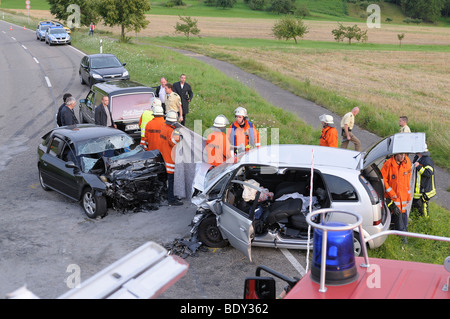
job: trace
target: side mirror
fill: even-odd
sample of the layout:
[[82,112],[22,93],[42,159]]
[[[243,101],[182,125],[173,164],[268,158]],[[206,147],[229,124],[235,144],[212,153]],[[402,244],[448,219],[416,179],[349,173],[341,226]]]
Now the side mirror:
[[276,299],[276,294],[275,279],[271,277],[250,277],[245,279],[244,294],[244,299]]
[[121,65],[126,66],[127,63],[124,63]]

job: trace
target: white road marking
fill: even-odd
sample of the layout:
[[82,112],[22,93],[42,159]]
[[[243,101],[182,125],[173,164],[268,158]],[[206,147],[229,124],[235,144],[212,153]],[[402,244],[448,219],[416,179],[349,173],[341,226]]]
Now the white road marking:
[[39,62],[37,58],[35,57],[33,57],[34,61],[38,64],[39,64]]
[[26,51],[27,49],[27,47],[23,45],[22,46]]
[[16,38],[12,37],[11,37],[15,42],[16,40]]
[[306,270],[304,268],[292,254],[286,249],[280,249],[280,250],[292,265],[301,275],[302,277],[306,274]]
[[45,79],[49,88],[52,87],[51,83],[48,77],[46,76],[45,75]]

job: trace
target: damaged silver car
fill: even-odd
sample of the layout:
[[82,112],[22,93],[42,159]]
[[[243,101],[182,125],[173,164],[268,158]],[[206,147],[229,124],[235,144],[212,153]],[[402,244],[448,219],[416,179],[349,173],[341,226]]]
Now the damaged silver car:
[[42,143],[38,147],[38,168],[40,184],[45,191],[54,190],[76,201],[80,201],[86,215],[91,218],[106,216],[108,207],[118,210],[127,210],[145,207],[152,209],[157,209],[158,205],[166,197],[166,174],[163,160],[161,154],[157,151],[146,151],[139,145],[132,149],[134,141],[132,137],[117,129],[86,124],[56,128],[44,135]]
[[[364,236],[367,237],[388,229],[390,225],[391,216],[384,199],[384,183],[379,167],[387,155],[399,153],[417,153],[425,150],[425,133],[400,133],[387,138],[379,142],[366,153],[337,148],[307,145],[270,145],[248,152],[236,163],[225,163],[211,170],[207,164],[198,165],[192,201],[198,208],[192,223],[192,237],[207,246],[222,247],[229,243],[242,252],[251,260],[251,246],[273,247],[293,249],[305,249],[312,246],[313,241],[308,235],[308,226],[304,218],[310,211],[323,208],[331,208],[355,212],[362,216]],[[334,215],[330,213],[325,218],[328,222],[351,223],[344,214]],[[376,248],[383,244],[385,236],[368,242],[369,249]],[[354,248],[356,256],[361,253],[361,244],[358,236],[354,236]]]

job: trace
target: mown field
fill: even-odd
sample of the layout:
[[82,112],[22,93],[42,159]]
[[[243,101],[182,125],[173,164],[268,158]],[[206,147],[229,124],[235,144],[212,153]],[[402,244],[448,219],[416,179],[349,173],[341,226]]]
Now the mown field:
[[[448,48],[444,46],[406,46],[400,50],[394,45],[376,45],[372,44],[351,46],[329,42],[305,42],[296,47],[287,42],[264,39],[248,39],[200,38],[188,42],[182,37],[140,37],[128,44],[118,43],[113,33],[98,33],[93,37],[86,37],[86,30],[81,30],[73,33],[73,45],[87,53],[98,52],[99,39],[103,38],[104,52],[114,53],[126,62],[133,78],[148,85],[157,85],[160,76],[165,76],[171,81],[177,80],[180,73],[188,73],[188,79],[195,89],[195,96],[187,125],[193,129],[195,117],[203,119],[202,128],[210,127],[216,114],[223,113],[230,119],[235,105],[242,105],[248,108],[252,120],[261,128],[267,128],[269,144],[271,128],[279,128],[280,143],[296,143],[317,144],[319,132],[291,114],[274,107],[262,99],[253,91],[228,78],[211,67],[153,44],[169,45],[192,49],[227,60],[270,79],[279,85],[295,84],[291,89],[299,94],[318,101],[328,107],[339,107],[338,114],[353,105],[363,103],[360,99],[361,94],[371,95],[367,87],[371,88],[380,100],[376,99],[370,103],[379,103],[365,106],[362,111],[373,112],[377,125],[383,127],[386,122],[390,130],[396,130],[397,112],[405,111],[404,107],[397,109],[383,108],[389,99],[381,101],[384,94],[393,98],[401,98],[412,104],[416,100],[432,109],[423,111],[427,119],[435,112],[442,112],[430,126],[443,122],[447,124],[435,132],[444,134],[448,131],[448,101],[436,109],[426,95],[436,94],[435,103],[448,98],[448,94],[441,93],[448,89],[448,67],[444,64],[448,59]],[[371,252],[371,256],[436,263],[440,264],[449,252],[449,244],[418,240],[410,240],[409,244],[404,245],[395,237],[391,237],[381,248]],[[443,236],[448,236],[450,229],[447,210],[431,202],[431,218],[425,219],[413,216],[409,230]],[[414,82],[420,81],[424,76],[429,81],[440,81],[444,84],[436,89],[422,81],[423,87],[416,87]],[[7,16],[19,25],[25,24],[27,19]],[[412,128],[431,128],[417,126],[415,117],[408,114],[412,120]],[[352,95],[346,96],[339,89],[343,84]],[[395,84],[398,90],[404,88],[407,94],[395,93]],[[365,120],[362,124],[368,126],[372,121]],[[34,26],[38,20],[33,20],[29,26]],[[321,87],[322,82],[331,87]],[[360,119],[366,118],[361,111]],[[382,76],[377,79],[378,71]],[[444,139],[448,143],[448,134]],[[419,90],[423,93],[413,93]],[[380,91],[391,92],[387,94]]]

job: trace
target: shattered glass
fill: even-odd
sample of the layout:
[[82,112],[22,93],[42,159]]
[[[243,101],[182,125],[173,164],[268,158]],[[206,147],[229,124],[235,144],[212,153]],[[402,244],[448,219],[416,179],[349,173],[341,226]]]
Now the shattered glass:
[[133,138],[125,134],[117,135],[101,137],[94,139],[83,141],[78,142],[77,147],[76,153],[77,156],[100,153],[107,151],[125,149],[129,148],[133,143]]

